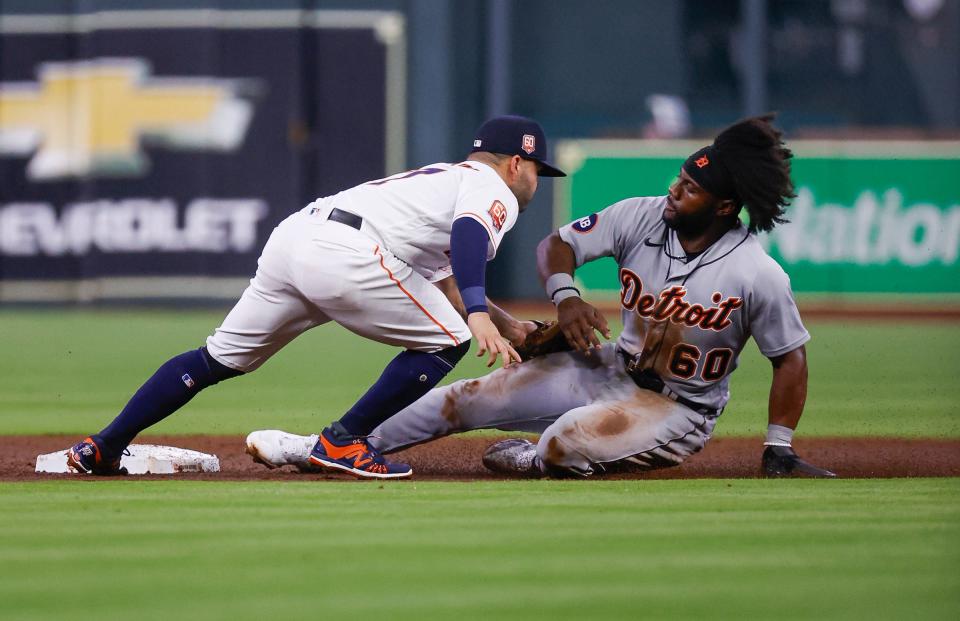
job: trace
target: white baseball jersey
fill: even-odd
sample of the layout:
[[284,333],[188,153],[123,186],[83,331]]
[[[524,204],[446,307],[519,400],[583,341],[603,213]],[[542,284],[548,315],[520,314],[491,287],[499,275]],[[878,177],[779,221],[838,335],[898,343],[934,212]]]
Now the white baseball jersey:
[[325,204],[363,217],[363,231],[378,239],[396,256],[428,279],[438,274],[450,275],[450,237],[453,221],[461,217],[472,217],[484,226],[490,238],[487,260],[494,258],[503,236],[514,226],[519,212],[517,200],[498,174],[490,166],[474,161],[467,161],[456,164],[437,163],[415,170],[359,185],[307,206],[307,211]]
[[678,394],[703,405],[722,409],[729,399],[728,376],[737,366],[738,357],[751,334],[765,356],[776,357],[797,348],[811,338],[801,321],[785,271],[763,250],[757,239],[742,225],[736,226],[697,257],[688,260],[674,230],[666,226],[661,217],[667,201],[665,197],[629,198],[559,229],[560,238],[573,248],[578,266],[602,256],[613,256],[619,265],[621,313],[624,329],[617,343],[630,354],[642,354],[642,368],[652,369]]
[[[302,332],[331,320],[364,337],[413,350],[434,352],[463,343],[472,336],[465,322],[442,292],[431,283],[452,274],[450,263],[450,235],[454,219],[467,216],[483,224],[489,234],[488,259],[494,256],[504,235],[514,225],[519,212],[516,198],[493,168],[479,162],[469,161],[456,164],[438,164],[370,182],[315,201],[286,219],[275,228],[260,257],[256,275],[219,328],[206,340],[210,356],[228,367],[249,373]],[[363,218],[359,229],[329,218],[334,208]]]

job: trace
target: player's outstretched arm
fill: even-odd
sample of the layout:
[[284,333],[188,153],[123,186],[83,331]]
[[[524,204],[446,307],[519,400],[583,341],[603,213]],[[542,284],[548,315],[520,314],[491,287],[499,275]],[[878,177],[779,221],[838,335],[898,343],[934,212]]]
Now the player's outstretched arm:
[[576,259],[573,249],[555,232],[540,242],[537,249],[538,272],[542,281],[549,290],[555,287],[549,283],[565,282],[569,284],[548,292],[558,309],[558,322],[568,342],[580,351],[587,352],[601,345],[596,333],[598,330],[605,338],[610,339],[610,331],[605,318],[597,309],[579,297],[579,291],[572,286],[572,278],[576,265]]
[[[516,319],[506,311],[494,303],[489,298],[485,298],[489,316],[501,335],[508,340],[516,347],[523,343],[527,335],[537,329],[537,324],[532,321],[525,321]],[[439,281],[433,283],[448,299],[463,319],[467,319],[467,312],[458,288],[455,277],[451,275]]]
[[537,324],[532,321],[519,320],[515,318],[488,298],[486,300],[491,321],[493,322],[502,336],[508,340],[515,348],[523,343],[527,335],[537,329]]
[[792,434],[798,423],[804,408],[807,392],[808,369],[806,360],[805,347],[802,346],[783,355],[771,359],[773,366],[773,374],[769,402],[769,429],[762,460],[763,475],[772,477],[797,476],[832,478],[836,476],[833,472],[818,467],[800,458],[791,446]]

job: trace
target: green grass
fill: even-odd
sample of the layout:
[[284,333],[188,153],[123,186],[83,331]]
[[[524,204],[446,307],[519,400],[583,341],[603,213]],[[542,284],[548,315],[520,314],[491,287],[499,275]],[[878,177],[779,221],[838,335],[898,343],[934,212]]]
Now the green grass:
[[[133,392],[166,358],[199,345],[225,314],[219,311],[0,311],[0,341],[5,355],[0,356],[0,433],[89,433],[103,427],[120,409]],[[799,434],[811,435],[960,437],[960,325],[857,322],[810,323],[813,340],[809,345],[810,394]],[[373,381],[396,350],[364,340],[334,325],[318,328],[300,337],[257,372],[203,392],[180,413],[152,429],[162,433],[245,433],[256,428],[278,427],[302,432],[313,431],[340,416]],[[765,428],[770,366],[750,343],[730,386],[733,397],[717,428],[718,435],[761,435]],[[447,380],[487,373],[481,361],[470,354]]]
[[631,619],[642,618],[751,619],[956,619],[960,613],[960,482],[956,479],[841,481],[698,481],[422,483],[351,483],[63,482],[2,485],[0,592],[5,618],[22,620],[66,618],[81,613],[104,619],[364,619]]
[[[813,481],[754,480],[425,483],[136,481],[65,480],[0,484],[0,617],[20,620],[63,618],[82,614],[104,619],[281,619],[310,616],[325,619],[756,619],[952,619],[960,617],[960,479]],[[170,356],[199,345],[224,314],[219,312],[0,311],[0,433],[84,433],[103,427],[145,378]],[[960,325],[811,323],[811,391],[800,433],[811,435],[899,435],[959,437]],[[300,338],[259,371],[210,390],[153,430],[168,433],[242,433],[267,426],[312,431],[339,415],[375,377],[395,351],[360,339],[334,327],[323,327]],[[719,425],[721,435],[761,434],[771,368],[750,344],[733,379],[733,400]],[[479,376],[486,368],[470,355],[452,377]]]

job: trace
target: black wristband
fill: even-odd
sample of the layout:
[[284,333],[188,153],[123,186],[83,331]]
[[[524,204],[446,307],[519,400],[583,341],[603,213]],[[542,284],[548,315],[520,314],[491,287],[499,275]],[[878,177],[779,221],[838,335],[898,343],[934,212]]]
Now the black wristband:
[[566,290],[570,290],[575,291],[578,297],[582,297],[581,292],[576,287],[570,286],[566,286],[555,289],[550,296],[552,300],[558,292]]

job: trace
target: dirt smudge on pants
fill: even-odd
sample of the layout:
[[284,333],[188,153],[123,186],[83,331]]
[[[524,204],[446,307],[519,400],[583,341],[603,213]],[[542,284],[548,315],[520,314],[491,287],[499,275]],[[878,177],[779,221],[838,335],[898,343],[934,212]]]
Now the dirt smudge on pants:
[[459,428],[459,414],[457,410],[457,391],[451,390],[445,397],[444,402],[441,408],[441,416],[450,423],[453,428]]
[[543,458],[545,463],[548,465],[561,465],[566,456],[566,452],[556,437],[552,437],[548,440],[545,453]]
[[614,437],[619,435],[628,429],[632,423],[632,417],[621,407],[611,407],[611,408],[599,416],[600,420],[596,422],[594,430],[597,436],[606,437]]

